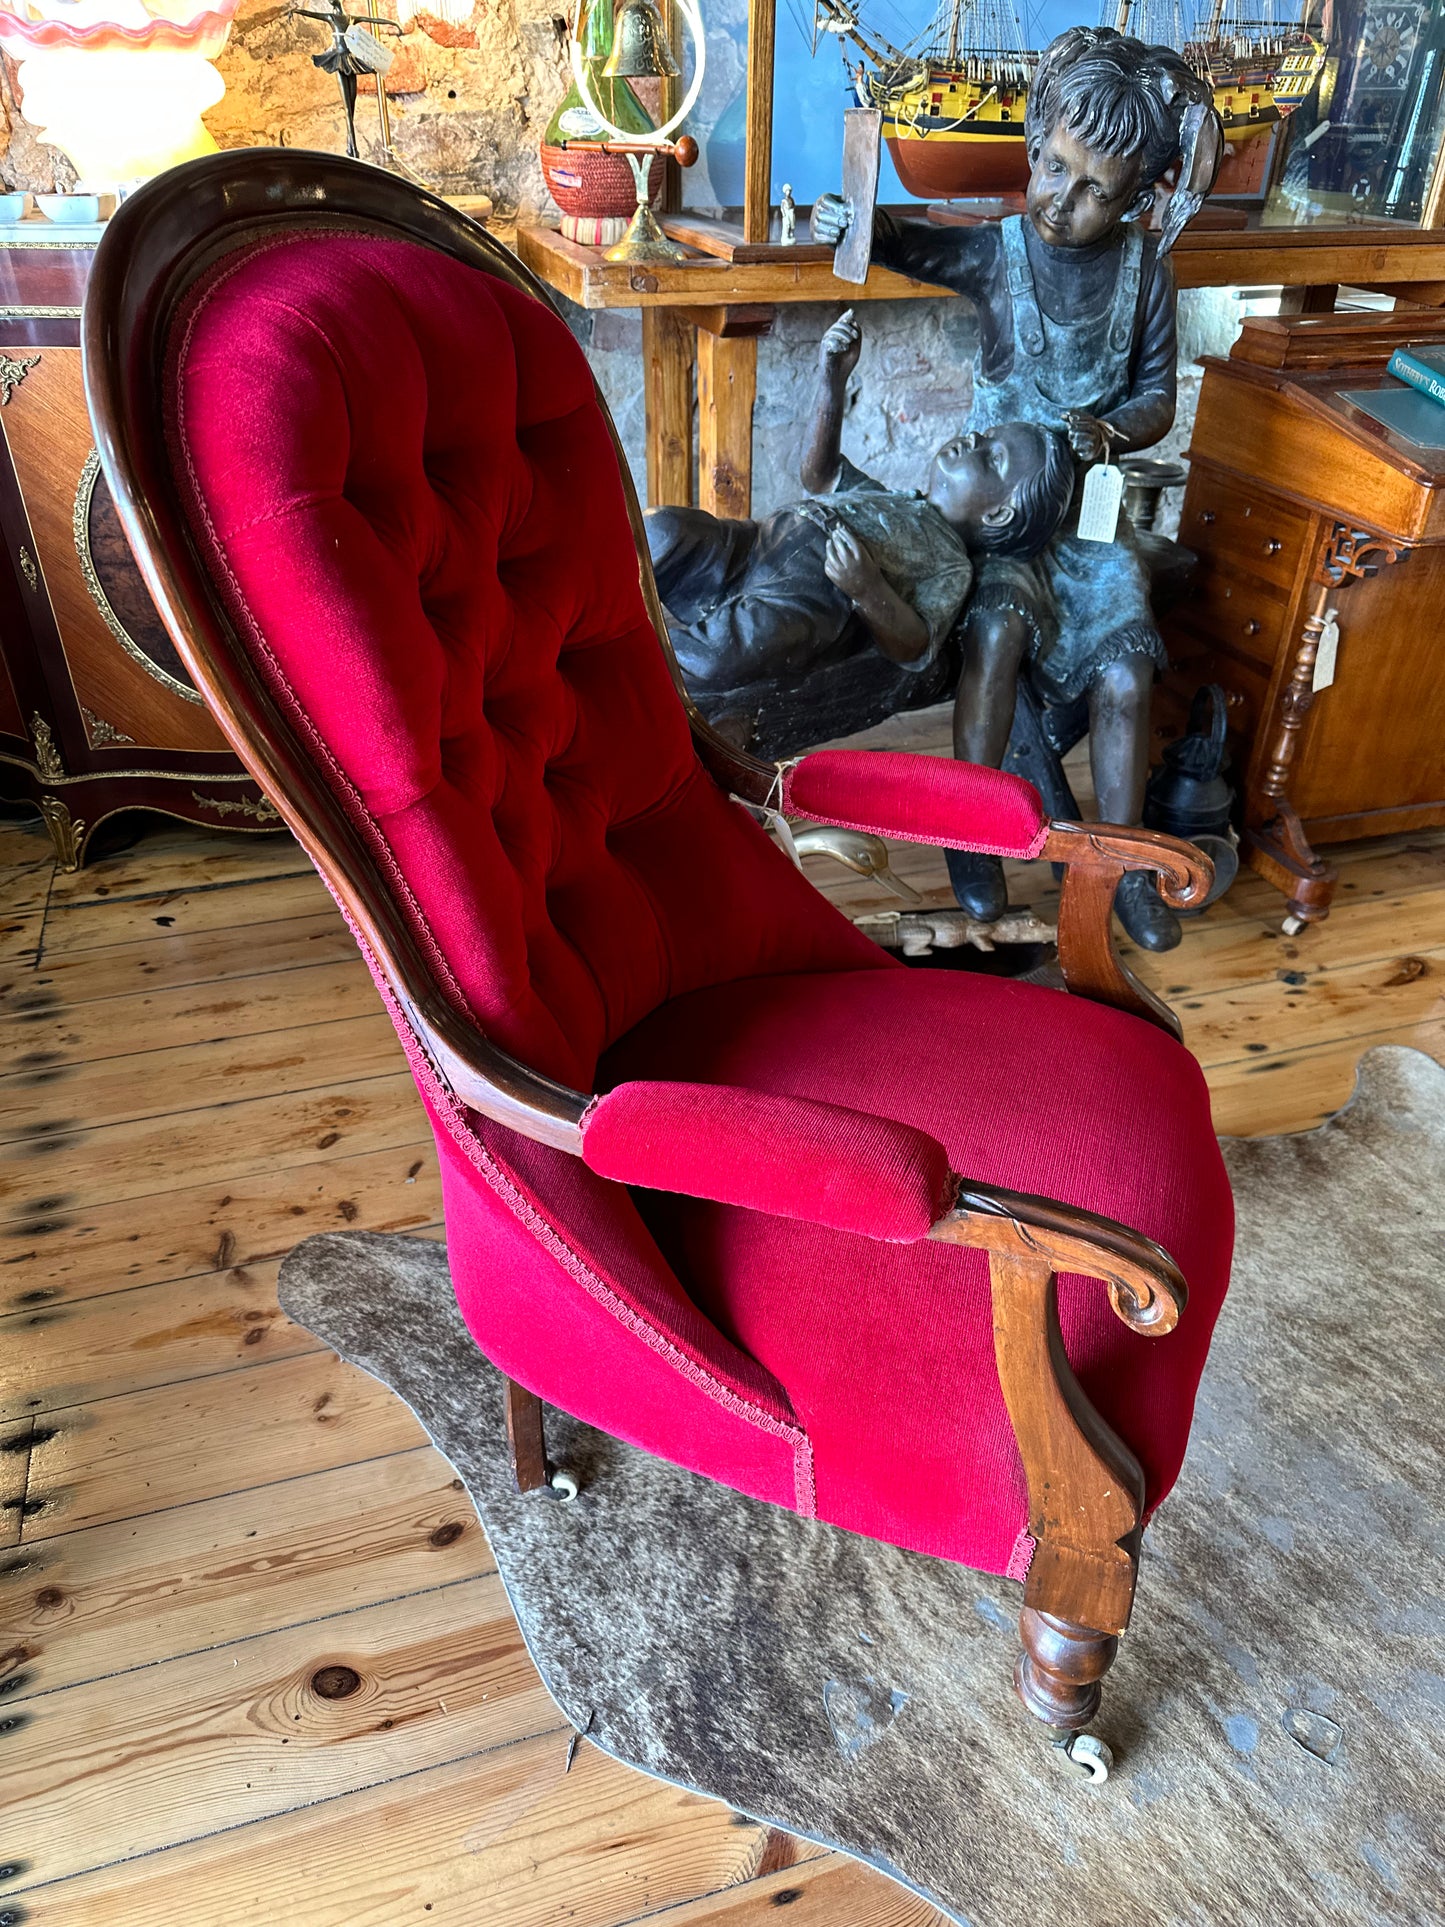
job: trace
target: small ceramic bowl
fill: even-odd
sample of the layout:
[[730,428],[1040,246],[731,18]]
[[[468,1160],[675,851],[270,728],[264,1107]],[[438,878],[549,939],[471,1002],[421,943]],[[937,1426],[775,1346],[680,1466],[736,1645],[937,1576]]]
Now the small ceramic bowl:
[[27,192],[0,192],[0,225],[12,225],[20,221],[25,214],[28,197]]
[[51,221],[60,224],[94,224],[100,219],[100,198],[93,194],[37,194],[36,201],[41,212]]

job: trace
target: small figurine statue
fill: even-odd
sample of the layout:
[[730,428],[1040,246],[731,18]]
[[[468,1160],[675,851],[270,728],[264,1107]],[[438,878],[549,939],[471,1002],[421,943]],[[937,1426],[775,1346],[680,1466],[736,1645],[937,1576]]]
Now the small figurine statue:
[[782,246],[791,246],[795,244],[796,234],[796,208],[790,184],[784,182],[780,207],[780,240]]
[[337,78],[341,92],[347,132],[346,154],[352,158],[360,158],[355,120],[359,76],[374,74],[378,91],[384,104],[384,74],[394,58],[390,50],[382,46],[369,29],[401,34],[399,24],[374,12],[351,14],[339,0],[327,0],[325,11],[293,4],[289,9],[290,16],[317,20],[330,27],[332,42],[324,52],[311,56],[313,65]]
[[[1026,419],[1064,432],[1082,469],[1157,442],[1172,426],[1175,411],[1176,295],[1168,252],[1213,185],[1224,138],[1209,88],[1175,52],[1102,28],[1073,27],[1046,49],[1027,97],[1026,141],[1031,167],[1025,214],[968,228],[941,228],[877,217],[872,258],[911,277],[955,288],[979,310],[980,338],[971,426]],[[1091,766],[1102,820],[1137,825],[1142,812],[1152,683],[1167,658],[1151,612],[1147,569],[1125,514],[1112,541],[1080,539],[1077,500],[1063,530],[1035,560],[989,558],[981,568],[955,710],[955,754],[997,767],[1007,751],[1021,670],[1046,703],[1089,702]],[[1145,871],[1122,879],[1115,906],[1130,936],[1152,951],[1173,948],[1182,933]],[[993,858],[953,851],[948,862],[958,902],[979,919],[997,918],[1008,905],[1002,866]],[[821,196],[813,214],[814,234],[832,244],[845,234],[853,211],[838,196]],[[1160,180],[1177,159],[1181,169],[1157,239],[1142,230]]]
[[856,468],[840,451],[847,382],[861,355],[862,333],[850,309],[825,332],[820,347],[820,382],[800,471],[810,498],[758,521],[724,520],[692,507],[653,508],[644,518],[656,579],[684,680],[699,695],[773,683],[793,687],[816,671],[870,650],[917,676],[936,661],[965,606],[975,577],[971,553],[1026,559],[1044,549],[1067,513],[1074,492],[1075,466],[1064,434],[1027,422],[1002,423],[946,442],[934,459],[926,493],[888,490]]

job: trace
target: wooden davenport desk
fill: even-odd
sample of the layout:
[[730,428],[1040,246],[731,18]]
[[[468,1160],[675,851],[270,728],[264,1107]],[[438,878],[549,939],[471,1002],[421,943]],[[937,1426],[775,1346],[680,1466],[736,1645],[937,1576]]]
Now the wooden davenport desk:
[[1229,359],[1206,358],[1179,538],[1201,556],[1192,594],[1167,618],[1166,636],[1174,662],[1155,713],[1165,734],[1178,731],[1191,694],[1203,682],[1221,683],[1228,699],[1236,783],[1242,785],[1245,860],[1286,894],[1289,920],[1318,920],[1327,914],[1337,875],[1312,846],[1445,823],[1445,452],[1410,443],[1343,398],[1340,391],[1398,386],[1383,371],[1393,347],[1412,340],[1445,343],[1445,317],[1418,308],[1389,314],[1249,319]]
[[100,229],[67,229],[37,218],[0,231],[0,796],[29,799],[42,811],[62,868],[76,869],[97,826],[119,811],[138,808],[230,829],[275,830],[281,819],[229,749],[178,659],[136,569],[95,456],[81,380],[80,302]]

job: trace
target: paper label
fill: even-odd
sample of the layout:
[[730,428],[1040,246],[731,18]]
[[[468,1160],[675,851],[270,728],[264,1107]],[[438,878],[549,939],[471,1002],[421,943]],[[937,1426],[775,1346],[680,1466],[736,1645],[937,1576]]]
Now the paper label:
[[385,74],[393,63],[394,53],[361,24],[352,24],[344,33],[343,38],[346,46],[360,67],[366,72],[374,74]]
[[794,865],[801,871],[802,863],[790,825],[781,812],[763,805],[763,811],[767,824]]
[[1124,486],[1124,475],[1121,467],[1107,461],[1089,470],[1085,478],[1080,505],[1077,532],[1079,539],[1111,544],[1115,539]]
[[1335,678],[1340,632],[1336,611],[1328,610],[1325,614],[1323,627],[1315,659],[1312,683],[1312,691],[1317,692],[1331,685]]

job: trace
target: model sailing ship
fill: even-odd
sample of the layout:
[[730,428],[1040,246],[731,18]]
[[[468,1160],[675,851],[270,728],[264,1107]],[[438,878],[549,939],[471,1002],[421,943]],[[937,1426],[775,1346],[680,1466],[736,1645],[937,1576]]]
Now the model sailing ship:
[[[882,113],[882,134],[904,188],[920,198],[953,198],[1021,192],[1029,179],[1024,125],[1027,90],[1039,56],[1026,48],[1018,15],[1008,0],[943,0],[926,33],[908,47],[894,46],[859,17],[863,0],[815,0],[814,39],[826,32],[853,43],[862,57],[852,75],[859,102]],[[1149,42],[1173,46],[1212,86],[1227,139],[1233,146],[1266,132],[1308,98],[1325,64],[1326,43],[1304,24],[1316,11],[1316,0],[1294,0],[1299,18],[1282,23],[1275,19],[1276,0],[1261,0],[1261,18],[1243,17],[1244,0],[1216,0],[1193,37],[1186,31],[1180,0],[1105,0],[1105,24]]]

